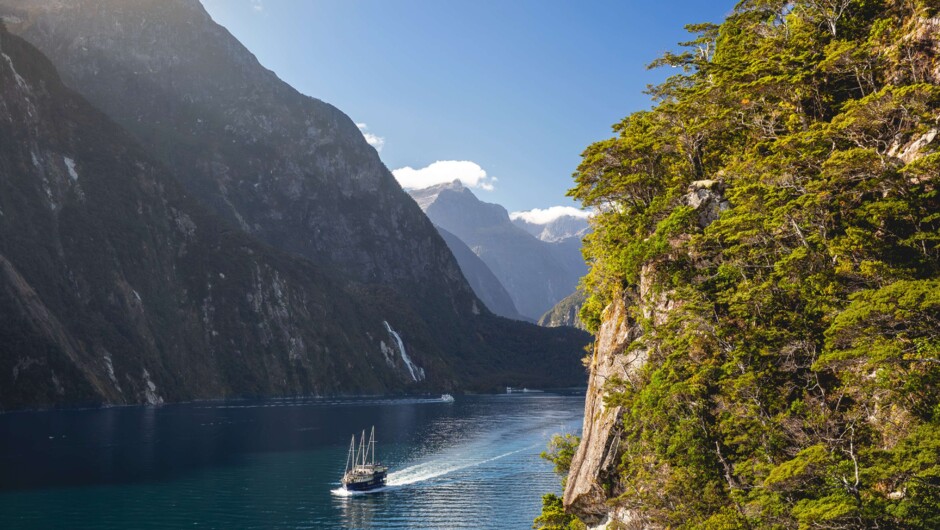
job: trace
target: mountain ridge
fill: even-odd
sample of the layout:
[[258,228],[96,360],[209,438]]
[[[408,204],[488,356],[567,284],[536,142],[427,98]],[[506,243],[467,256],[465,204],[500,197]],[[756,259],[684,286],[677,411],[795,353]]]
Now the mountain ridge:
[[[90,195],[83,184],[92,162],[105,176],[127,166],[108,156],[108,146],[134,152],[148,173],[138,177],[143,190],[168,190],[185,201],[186,208],[174,207],[179,214],[156,215],[146,223],[132,222],[135,209],[98,207],[88,217],[95,229],[87,232],[99,242],[107,234],[121,242],[113,248],[138,248],[142,242],[139,237],[155,229],[166,243],[158,249],[139,250],[140,255],[154,255],[148,262],[161,263],[168,271],[186,269],[187,277],[162,288],[155,282],[167,274],[145,275],[137,281],[151,286],[146,290],[131,282],[121,280],[115,269],[104,263],[95,265],[94,245],[87,241],[80,245],[75,238],[73,251],[84,256],[79,260],[86,270],[117,277],[115,281],[100,279],[83,291],[92,294],[113,292],[112,299],[127,307],[116,314],[108,301],[99,313],[108,317],[94,317],[95,312],[77,309],[85,302],[69,297],[62,285],[69,283],[76,273],[54,260],[42,267],[25,267],[30,260],[19,253],[14,260],[8,250],[3,252],[4,300],[20,308],[6,316],[18,320],[4,329],[17,330],[30,315],[57,315],[66,331],[51,333],[66,338],[65,342],[80,342],[95,355],[72,362],[57,361],[64,367],[50,378],[39,378],[32,382],[33,391],[0,397],[1,406],[24,406],[82,401],[86,398],[92,401],[109,403],[171,401],[232,395],[273,395],[398,392],[414,388],[455,389],[484,389],[525,381],[533,387],[576,383],[580,378],[565,371],[554,373],[549,368],[532,370],[532,358],[550,359],[547,365],[562,366],[575,365],[580,346],[587,339],[584,335],[545,333],[535,326],[507,321],[490,315],[474,295],[440,236],[416,206],[400,189],[379,161],[373,149],[364,142],[360,133],[344,127],[339,139],[323,133],[324,142],[318,143],[330,160],[340,160],[342,168],[360,163],[359,154],[365,153],[371,157],[349,181],[329,190],[318,190],[332,197],[342,197],[368,212],[365,218],[352,216],[345,223],[339,217],[341,228],[331,227],[334,232],[345,230],[353,235],[328,256],[310,256],[313,246],[303,247],[302,234],[288,233],[298,244],[273,236],[278,227],[259,228],[247,223],[251,217],[241,214],[234,199],[245,196],[208,193],[213,187],[239,186],[225,170],[225,156],[236,156],[239,149],[252,149],[247,127],[238,131],[239,119],[233,119],[233,133],[215,146],[212,136],[200,128],[186,129],[177,124],[170,128],[175,134],[167,135],[164,122],[158,122],[149,130],[147,120],[141,119],[135,132],[128,133],[110,120],[117,106],[129,112],[135,101],[123,91],[128,85],[117,82],[118,88],[98,94],[99,103],[114,94],[111,111],[93,120],[96,125],[84,129],[112,131],[104,136],[86,133],[89,156],[67,156],[55,164],[58,183],[78,182],[87,199],[100,200],[99,195]],[[88,83],[106,85],[112,61],[106,50],[76,44],[96,42],[114,45],[107,35],[115,29],[95,17],[103,12],[104,21],[140,13],[134,10],[180,3],[132,2],[85,2],[80,4],[54,3],[65,12],[45,11],[53,2],[38,1],[17,2],[13,9],[8,1],[0,2],[0,13],[18,29],[28,34],[32,29],[49,38],[45,41],[53,52],[59,52],[58,64],[72,68],[70,76],[61,76],[75,84],[84,74],[96,79]],[[6,365],[3,374],[12,374],[15,385],[24,385],[28,374],[45,366],[33,355],[44,341],[42,334],[12,334],[0,340],[8,348],[0,353],[0,366]],[[95,389],[108,384],[112,369],[128,394],[122,395],[109,387],[102,391],[59,392],[64,380],[62,374],[67,367],[80,366],[92,371]],[[30,189],[30,200],[24,200],[19,207],[34,213],[38,220],[47,214],[38,212],[39,196],[33,187],[45,178],[36,171],[44,164],[16,162],[16,171],[7,170],[7,177],[33,175],[33,181],[17,182],[17,188]],[[135,93],[143,103],[157,99],[166,104],[159,108],[159,116],[163,121],[183,120],[181,108],[192,110],[191,103],[159,91],[148,93],[144,84]],[[396,355],[393,336],[403,338],[409,356],[425,370],[427,379],[415,382],[401,364],[403,355]],[[60,75],[45,57],[34,50],[16,63],[19,69],[31,68],[33,63],[49,64],[45,84],[58,86]],[[6,164],[30,159],[21,149],[29,142],[10,132]],[[153,321],[140,317],[134,322],[126,322],[126,315],[138,315],[135,306],[148,308],[158,300],[161,308],[160,317]],[[73,103],[64,104],[62,124],[68,123],[68,110],[79,106],[86,113],[99,113],[75,94],[62,97]],[[100,188],[103,197],[119,192],[131,196],[138,192],[121,184]],[[384,242],[377,249],[362,241],[382,240],[390,225],[401,242]],[[24,245],[18,231],[9,230],[1,242],[7,247]],[[111,338],[122,345],[94,350],[95,334]],[[16,210],[0,198],[0,223],[10,220]],[[54,231],[62,228],[55,224],[34,241],[56,241]],[[93,29],[103,26],[102,33],[89,32],[90,37],[74,37],[84,23]],[[179,21],[161,21],[160,16],[143,19],[151,26],[171,25]],[[121,259],[111,258],[113,263],[138,263],[139,257],[121,254]],[[329,107],[324,123],[328,125],[338,120],[335,108]],[[282,192],[294,190],[280,178],[271,177]],[[47,136],[62,133],[48,122],[41,132]],[[186,142],[215,149],[209,155],[187,146]],[[206,277],[200,266],[214,265],[216,276]],[[383,177],[369,178],[367,169],[380,167]],[[180,331],[170,332],[169,322],[185,317],[186,321],[176,326]],[[344,153],[343,138],[356,142],[351,152]],[[260,352],[276,347],[279,353],[269,360]],[[76,6],[84,10],[84,18],[68,17]],[[194,355],[196,344],[213,344],[198,355]],[[62,29],[56,35],[64,40],[42,33],[43,29]],[[181,254],[191,260],[184,266],[173,263]],[[23,302],[38,297],[47,308]],[[61,254],[60,250],[27,253],[31,255]],[[389,216],[389,222],[379,222],[376,211]],[[265,196],[274,202],[292,196],[288,193],[277,197]],[[37,221],[26,226],[46,227],[49,222]],[[183,190],[175,183],[186,179],[190,185]],[[195,363],[194,374],[186,375],[188,363]],[[158,114],[158,110],[149,107],[140,109],[144,113]],[[230,140],[236,142],[238,149],[221,146]],[[78,385],[82,378],[75,375],[68,383]],[[260,310],[268,319],[252,320]],[[197,244],[186,237],[209,238]],[[387,188],[392,190],[391,198],[380,197]],[[8,42],[19,42],[15,36],[5,33]],[[215,327],[209,325],[217,316],[222,324]],[[146,266],[138,265],[127,270],[149,270]],[[298,361],[306,363],[302,371],[293,365]],[[129,347],[142,341],[151,347]],[[280,206],[268,208],[267,212],[276,214]],[[171,171],[166,165],[168,156],[174,164]],[[22,193],[5,194],[8,201]],[[209,33],[224,31],[212,25]],[[16,76],[11,73],[12,86],[17,86]],[[260,341],[266,341],[266,348],[256,348]],[[266,157],[246,158],[254,163]],[[326,163],[321,169],[337,170]],[[192,309],[172,309],[180,304]],[[357,193],[366,190],[363,202]],[[57,43],[70,43],[64,50]],[[59,92],[73,94],[62,86]],[[254,295],[251,291],[252,285],[259,287]],[[201,258],[192,257],[198,248]],[[96,320],[92,326],[85,315]],[[206,204],[214,213],[203,211]],[[409,257],[396,262],[395,256]],[[78,57],[70,53],[94,55]],[[163,204],[166,199],[158,199],[155,204]],[[351,121],[342,114],[341,122]],[[117,216],[118,212],[126,214],[126,219]],[[268,147],[261,154],[271,155]],[[369,210],[376,203],[382,208]],[[115,11],[104,9],[114,4]],[[320,196],[321,203],[331,203]],[[111,231],[101,232],[102,225]],[[336,355],[349,357],[341,361]],[[423,278],[434,279],[423,284]],[[388,322],[394,333],[385,327]],[[251,68],[259,66],[249,61]],[[258,328],[246,327],[246,322]],[[36,280],[35,274],[45,275]]]
[[[346,297],[340,284],[307,262],[277,253],[225,226],[189,199],[161,166],[150,159],[125,131],[62,85],[51,63],[32,47],[0,27],[0,88],[0,139],[0,212],[0,306],[4,307],[0,335],[0,406],[13,408],[61,403],[149,403],[238,395],[324,394],[341,390],[336,384],[344,380],[349,390],[369,392],[401,390],[408,386],[402,370],[376,364],[382,355],[367,337],[380,338],[376,312],[353,303],[333,303]],[[330,349],[372,351],[336,364]],[[348,323],[346,337],[337,325],[315,325],[336,318]]]
[[510,294],[516,307],[521,314],[535,321],[559,301],[573,292],[586,269],[580,250],[581,240],[576,237],[554,242],[542,241],[510,220],[509,213],[503,206],[482,201],[458,181],[408,191],[434,224],[456,235],[482,259]]

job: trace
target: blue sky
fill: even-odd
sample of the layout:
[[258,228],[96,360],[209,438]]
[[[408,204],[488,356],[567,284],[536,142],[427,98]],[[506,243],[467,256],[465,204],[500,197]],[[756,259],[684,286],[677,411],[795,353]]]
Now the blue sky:
[[[645,65],[688,37],[684,24],[705,21],[720,22],[731,10],[736,0],[587,1],[529,0],[201,0],[211,15],[257,56],[261,63],[301,92],[334,104],[358,123],[365,124],[386,165],[393,170],[409,167],[417,171],[397,172],[399,177],[426,182],[452,174],[462,177],[482,200],[501,203],[511,211],[575,204],[565,196],[584,147],[611,134],[610,126],[631,112],[650,106],[644,88],[663,79],[669,71],[646,71]],[[440,164],[421,171],[437,161],[461,161],[465,164]]]

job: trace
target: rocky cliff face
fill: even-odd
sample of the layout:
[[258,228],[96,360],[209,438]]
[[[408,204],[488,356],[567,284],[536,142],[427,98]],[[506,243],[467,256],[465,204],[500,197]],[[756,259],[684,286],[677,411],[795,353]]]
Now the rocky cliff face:
[[541,241],[512,222],[506,209],[499,205],[480,201],[473,193],[457,181],[410,192],[434,224],[457,236],[482,259],[507,290],[519,312],[534,322],[560,300],[574,291],[580,278],[587,272],[580,250],[580,238],[569,238],[556,242]]
[[[394,344],[381,319],[394,313],[357,302],[362,298],[335,277],[303,260],[283,255],[226,226],[187,196],[162,165],[149,157],[127,133],[61,83],[52,65],[35,48],[0,28],[0,408],[12,408],[60,403],[159,403],[164,401],[244,395],[322,394],[345,392],[391,392],[414,384],[400,355],[383,355],[383,344]],[[423,358],[425,369],[444,383],[454,375],[438,360]]]
[[[77,91],[124,129],[120,145],[132,146],[169,182],[181,183],[187,201],[215,215],[188,213],[172,223],[187,232],[194,217],[213,218],[214,233],[235,243],[218,251],[238,267],[248,266],[264,248],[274,247],[276,256],[292,255],[289,265],[317,273],[306,293],[334,309],[310,313],[310,300],[279,267],[245,269],[239,279],[270,291],[253,295],[248,306],[225,321],[250,331],[284,351],[317,351],[298,380],[319,381],[319,388],[290,383],[297,369],[274,369],[258,358],[252,342],[233,339],[225,328],[191,332],[193,337],[219,341],[209,352],[219,366],[205,368],[206,374],[228,370],[229,359],[243,359],[253,371],[279,381],[278,393],[384,391],[404,387],[386,382],[355,383],[355,367],[395,365],[400,376],[403,355],[394,355],[396,341],[382,323],[387,320],[426,376],[420,383],[402,375],[405,386],[449,388],[517,384],[531,375],[530,386],[579,383],[577,360],[585,335],[516,327],[493,316],[474,295],[452,255],[431,223],[400,187],[350,119],[334,107],[296,92],[264,67],[223,28],[213,22],[197,0],[0,0],[0,12],[10,29],[47,53],[68,87]],[[174,296],[199,294],[211,301],[197,318],[214,323],[212,306],[228,301],[219,291],[233,276],[221,270],[225,277],[204,278],[205,285],[165,289],[165,310],[175,307]],[[267,308],[298,326],[336,339],[327,346],[308,337],[297,343],[295,335],[253,320],[256,310]],[[199,395],[268,394],[273,389],[240,372],[229,387],[205,385]],[[129,208],[108,213],[107,226],[129,225],[117,248],[130,248],[148,231],[118,214],[138,215]],[[180,251],[170,244],[151,250],[155,261],[174,271],[168,255]],[[59,165],[61,174],[81,173],[91,162],[64,153],[75,165]],[[148,369],[149,381],[164,389],[173,370]],[[103,151],[112,140],[86,132],[88,151]],[[92,269],[96,237],[76,245],[76,251],[88,253],[88,266]],[[59,206],[65,180],[50,183],[48,196]],[[39,283],[55,284],[70,273],[61,267]],[[540,351],[554,362],[534,367],[528,358]],[[174,399],[193,391],[194,381],[185,381]],[[102,171],[124,172],[123,168],[101,161]],[[378,364],[355,352],[378,351]],[[13,238],[32,229],[20,225],[7,233]],[[186,268],[190,276],[202,274],[198,261]],[[181,334],[172,344],[186,344],[192,337]],[[177,352],[179,367],[187,363],[187,354]],[[21,137],[6,146],[24,147]],[[153,274],[153,292],[162,274]],[[9,259],[23,275],[22,263]],[[46,132],[57,133],[51,121]],[[49,167],[39,155],[39,167]],[[194,234],[204,234],[197,222]]]
[[605,387],[611,379],[626,380],[639,363],[643,362],[643,357],[631,358],[623,354],[625,349],[637,336],[638,330],[627,314],[627,302],[619,298],[604,311],[603,321],[595,337],[595,348],[591,358],[589,383],[586,395],[585,412],[580,444],[571,464],[564,494],[564,501],[566,508],[588,524],[596,524],[608,518],[611,509],[607,504],[607,499],[620,493],[610,487],[617,484],[617,467],[620,436],[622,429],[620,407],[607,407],[604,400],[606,393]]
[[[636,310],[654,326],[662,324],[669,312],[682,303],[670,293],[657,292],[652,286],[656,270],[655,263],[643,268],[636,290],[623,292],[604,310],[600,327],[595,337],[595,345],[589,368],[590,372],[581,442],[571,464],[564,494],[564,505],[586,523],[602,528],[628,528],[636,530],[658,528],[645,519],[641,511],[618,505],[614,499],[625,492],[617,471],[622,451],[622,435],[627,426],[623,425],[622,408],[607,402],[609,391],[629,383],[648,358],[649,350],[643,343],[643,329],[631,312]],[[682,202],[696,210],[699,226],[703,228],[718,218],[720,212],[731,207],[723,195],[724,185],[717,180],[692,182]]]
[[300,94],[258,63],[257,59],[223,28],[213,22],[197,0],[94,0],[88,1],[2,0],[3,13],[12,32],[22,35],[53,60],[65,82],[137,137],[148,151],[167,165],[187,189],[233,225],[277,247],[338,270],[358,281],[391,285],[427,286],[426,294],[436,292],[459,301],[463,311],[470,311],[469,291],[449,253],[434,230],[404,193],[350,118],[331,105]]

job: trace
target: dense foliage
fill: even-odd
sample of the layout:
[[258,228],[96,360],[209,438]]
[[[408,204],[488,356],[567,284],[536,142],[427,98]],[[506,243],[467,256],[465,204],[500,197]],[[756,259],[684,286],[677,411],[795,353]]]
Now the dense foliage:
[[[632,114],[615,126],[617,137],[593,144],[584,152],[571,195],[599,212],[585,248],[593,269],[585,282],[592,295],[582,310],[582,320],[596,330],[604,307],[617,297],[626,299],[644,333],[632,347],[648,351],[648,362],[627,380],[610,383],[611,402],[624,407],[622,453],[615,505],[639,509],[653,524],[674,528],[940,528],[940,224],[938,126],[940,122],[940,24],[936,0],[744,0],[722,25],[690,25],[694,39],[652,65],[677,67],[678,73],[651,90],[653,109]],[[713,180],[730,205],[712,223],[701,223],[686,197],[694,181]],[[651,320],[641,309],[655,299],[674,301],[666,316]]]
[[[545,494],[543,498],[543,505],[541,514],[534,521],[533,528],[539,530],[583,530],[587,527],[573,515],[565,511],[562,499],[554,494]],[[547,451],[543,451],[540,456],[553,464],[555,473],[562,477],[562,486],[564,486],[575,452],[581,438],[573,434],[567,433],[554,435],[549,442]]]

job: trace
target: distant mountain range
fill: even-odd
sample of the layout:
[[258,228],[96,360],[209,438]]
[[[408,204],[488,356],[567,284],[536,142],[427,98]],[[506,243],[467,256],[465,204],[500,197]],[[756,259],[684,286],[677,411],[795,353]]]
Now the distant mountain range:
[[[574,292],[580,279],[586,272],[586,266],[580,253],[581,238],[587,229],[587,222],[583,219],[559,219],[543,225],[521,221],[513,222],[506,209],[499,205],[481,201],[458,181],[409,192],[438,229],[455,235],[489,268],[509,294],[515,307],[522,316],[535,322],[558,302]],[[455,253],[461,266],[465,271],[474,266]],[[477,294],[483,299],[491,298],[490,294],[478,290]]]
[[214,23],[197,0],[0,0],[0,15],[8,28],[32,44],[0,29],[0,329],[0,408],[83,402],[133,403],[230,396],[399,392],[420,389],[484,389],[506,384],[537,386],[581,384],[584,378],[577,359],[588,336],[568,330],[551,330],[494,316],[474,293],[444,240],[397,183],[352,121],[335,107],[298,93],[267,70],[223,28]]
[[526,218],[526,212],[516,212],[509,215],[513,223],[542,241],[551,242],[558,242],[573,238],[579,241],[589,232],[590,228],[587,218],[570,215],[560,215],[544,222],[537,222]]

